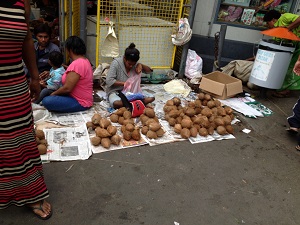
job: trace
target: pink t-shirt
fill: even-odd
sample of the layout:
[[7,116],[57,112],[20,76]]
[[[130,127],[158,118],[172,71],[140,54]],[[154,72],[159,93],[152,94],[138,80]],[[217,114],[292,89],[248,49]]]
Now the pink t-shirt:
[[84,58],[79,58],[75,60],[68,66],[68,67],[65,73],[63,74],[62,79],[62,83],[65,84],[66,78],[69,72],[74,72],[80,75],[80,78],[78,82],[70,94],[70,96],[71,96],[77,100],[83,107],[91,107],[93,104],[93,71],[90,63],[88,59]]

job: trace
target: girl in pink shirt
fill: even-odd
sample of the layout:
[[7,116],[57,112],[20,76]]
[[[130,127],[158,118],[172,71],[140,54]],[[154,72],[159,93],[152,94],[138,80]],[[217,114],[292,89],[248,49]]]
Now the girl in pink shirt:
[[72,62],[68,67],[66,71],[62,77],[62,82],[63,86],[54,92],[49,96],[44,98],[42,102],[45,108],[51,111],[64,113],[68,113],[82,111],[89,109],[93,104],[93,71],[91,65],[89,61],[85,56],[86,52],[86,47],[82,39],[76,36],[70,36],[65,43],[66,50],[72,60]]

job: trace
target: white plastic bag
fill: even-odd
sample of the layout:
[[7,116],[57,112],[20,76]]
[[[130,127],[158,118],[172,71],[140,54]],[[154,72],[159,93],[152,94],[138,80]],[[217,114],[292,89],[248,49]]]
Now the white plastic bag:
[[189,49],[188,52],[186,61],[185,72],[185,76],[190,79],[194,78],[195,77],[201,77],[202,75],[202,71],[203,61],[201,57],[197,55],[197,53],[193,50]]
[[114,31],[113,26],[113,22],[109,21],[108,33],[105,39],[101,48],[101,56],[106,57],[118,57],[119,55],[119,45],[118,40]]
[[187,18],[181,18],[179,21],[179,25],[178,29],[177,34],[175,34],[171,35],[172,39],[172,43],[175,45],[179,46],[183,45],[188,42],[191,38],[192,34],[192,30],[191,29]]

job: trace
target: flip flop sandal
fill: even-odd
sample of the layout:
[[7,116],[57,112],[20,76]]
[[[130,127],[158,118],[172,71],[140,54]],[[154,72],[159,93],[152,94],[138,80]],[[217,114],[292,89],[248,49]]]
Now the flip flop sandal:
[[40,205],[38,206],[27,206],[39,219],[44,220],[48,220],[52,215],[52,208],[51,211],[46,217],[43,217],[37,214],[34,210],[39,210],[45,213],[42,207],[44,203],[44,200],[42,200],[41,202],[40,200]]
[[297,149],[295,150],[300,151],[300,145],[298,145],[294,147]]
[[293,129],[289,128],[285,130],[291,134],[298,134],[298,131],[297,131]]

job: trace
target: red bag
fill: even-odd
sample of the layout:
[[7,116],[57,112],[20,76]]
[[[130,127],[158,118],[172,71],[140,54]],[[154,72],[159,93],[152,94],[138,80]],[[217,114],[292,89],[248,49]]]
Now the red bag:
[[146,108],[142,100],[134,100],[130,102],[128,100],[124,94],[123,95],[122,91],[118,91],[118,94],[122,101],[125,107],[130,111],[131,111],[133,119],[135,117],[141,116],[139,115],[143,114],[145,108]]
[[139,115],[143,114],[145,108],[146,108],[144,104],[141,100],[135,100],[130,102],[132,106],[132,115],[133,119],[135,117],[141,116]]

